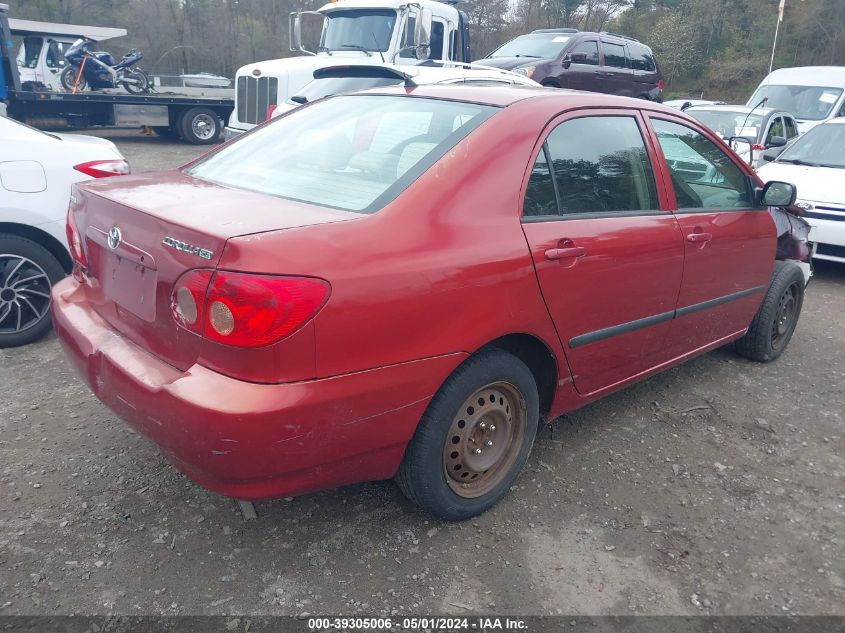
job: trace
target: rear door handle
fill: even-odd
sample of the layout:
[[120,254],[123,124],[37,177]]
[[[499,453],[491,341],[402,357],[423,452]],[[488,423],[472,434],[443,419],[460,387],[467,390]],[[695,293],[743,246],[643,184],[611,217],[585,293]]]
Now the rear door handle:
[[579,246],[574,246],[570,247],[549,249],[545,251],[545,257],[549,260],[557,260],[571,258],[577,258],[586,255],[586,248]]
[[691,243],[703,243],[712,240],[713,235],[709,233],[699,232],[687,234],[687,241]]

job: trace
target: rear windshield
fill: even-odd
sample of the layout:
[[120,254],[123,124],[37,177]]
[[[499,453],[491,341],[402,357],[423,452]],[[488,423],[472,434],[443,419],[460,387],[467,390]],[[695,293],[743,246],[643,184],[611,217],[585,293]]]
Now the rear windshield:
[[760,85],[749,101],[748,105],[756,105],[765,97],[769,97],[765,107],[788,111],[796,118],[803,120],[821,120],[827,118],[842,94],[843,89],[834,87],[811,86],[770,85],[765,83]]
[[489,55],[490,58],[509,57],[544,58],[554,58],[559,54],[570,39],[570,35],[554,33],[543,33],[541,34],[529,34],[521,36],[507,43]]
[[392,200],[450,149],[499,109],[493,106],[415,97],[372,95],[334,97],[297,109],[236,141],[187,170],[193,176],[223,185],[337,209],[368,213],[376,211]]

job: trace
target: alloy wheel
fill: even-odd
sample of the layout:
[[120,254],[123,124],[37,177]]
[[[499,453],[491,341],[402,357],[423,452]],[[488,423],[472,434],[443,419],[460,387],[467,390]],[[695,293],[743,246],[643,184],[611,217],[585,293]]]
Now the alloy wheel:
[[51,301],[49,276],[40,266],[28,258],[13,254],[0,254],[0,334],[19,333],[35,326],[48,315]]

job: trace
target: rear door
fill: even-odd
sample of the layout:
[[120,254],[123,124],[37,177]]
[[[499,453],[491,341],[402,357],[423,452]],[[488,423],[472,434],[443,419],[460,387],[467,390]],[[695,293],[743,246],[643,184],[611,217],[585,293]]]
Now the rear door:
[[603,65],[599,70],[599,75],[601,88],[593,88],[601,92],[625,96],[633,96],[632,72],[629,66],[625,46],[622,42],[615,42],[602,38],[601,43],[603,58]]
[[683,235],[685,252],[684,277],[678,301],[673,335],[667,339],[675,344],[679,353],[707,345],[741,331],[749,325],[769,283],[775,257],[775,226],[768,211],[753,204],[752,178],[729,156],[725,145],[688,122],[663,114],[651,114],[649,119],[658,144],[668,163],[671,180],[669,193]]
[[535,150],[533,166],[525,185],[522,222],[545,301],[567,356],[577,390],[587,395],[645,371],[667,359],[665,338],[668,334],[681,281],[684,249],[676,219],[662,207],[640,116],[612,110],[594,110],[563,114],[546,129]]

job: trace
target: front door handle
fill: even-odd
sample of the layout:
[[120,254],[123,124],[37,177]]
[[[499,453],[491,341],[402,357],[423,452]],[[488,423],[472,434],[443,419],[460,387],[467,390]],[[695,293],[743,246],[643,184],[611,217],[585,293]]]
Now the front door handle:
[[708,233],[700,232],[696,232],[687,235],[687,241],[691,243],[700,243],[709,242],[713,238],[712,234]]
[[570,246],[572,247],[556,248],[545,250],[545,257],[549,260],[558,260],[572,258],[577,258],[586,255],[586,251],[585,247],[577,246]]

